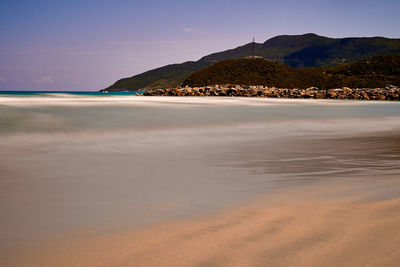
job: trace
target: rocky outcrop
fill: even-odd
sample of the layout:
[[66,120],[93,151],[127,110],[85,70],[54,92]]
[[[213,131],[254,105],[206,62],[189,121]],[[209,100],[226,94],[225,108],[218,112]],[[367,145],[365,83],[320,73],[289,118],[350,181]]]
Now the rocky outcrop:
[[302,98],[325,99],[344,99],[367,100],[400,100],[400,88],[394,86],[390,86],[385,88],[360,88],[352,89],[347,87],[334,89],[321,89],[314,87],[303,89],[289,89],[270,87],[256,86],[223,85],[225,86],[216,85],[214,86],[197,87],[191,88],[192,87],[160,89],[152,89],[145,92],[144,95],[151,96],[226,96],[249,97],[291,98]]

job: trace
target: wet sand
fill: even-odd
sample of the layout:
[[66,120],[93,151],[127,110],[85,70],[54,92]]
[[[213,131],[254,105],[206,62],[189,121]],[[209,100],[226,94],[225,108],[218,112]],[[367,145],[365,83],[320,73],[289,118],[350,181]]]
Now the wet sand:
[[[164,222],[142,229],[106,235],[64,243],[55,247],[50,246],[17,265],[20,266],[400,266],[400,232],[398,228],[400,224],[400,199],[380,200],[370,200],[364,195],[338,185],[329,187],[307,187],[256,200],[236,208],[229,209],[217,214],[186,220]],[[348,194],[337,197],[347,191]]]

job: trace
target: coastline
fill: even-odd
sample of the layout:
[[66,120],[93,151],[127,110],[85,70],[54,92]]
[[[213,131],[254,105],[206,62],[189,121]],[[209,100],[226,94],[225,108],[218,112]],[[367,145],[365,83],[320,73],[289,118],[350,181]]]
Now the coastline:
[[[73,97],[62,95],[58,97],[35,97],[29,100],[19,97],[3,99],[3,122],[9,123],[11,131],[1,133],[0,168],[3,174],[0,207],[3,214],[0,265],[9,266],[210,266],[304,265],[335,265],[329,259],[340,265],[350,259],[355,266],[382,259],[393,253],[384,264],[389,265],[396,260],[397,233],[400,189],[399,172],[399,103],[395,102],[213,97]],[[360,252],[366,257],[352,257]]]

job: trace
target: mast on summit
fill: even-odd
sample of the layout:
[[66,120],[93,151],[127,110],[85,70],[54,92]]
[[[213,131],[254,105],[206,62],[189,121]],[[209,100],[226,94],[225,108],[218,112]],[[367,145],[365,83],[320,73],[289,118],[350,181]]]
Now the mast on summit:
[[255,39],[253,35],[252,49],[252,56],[254,59],[255,55]]

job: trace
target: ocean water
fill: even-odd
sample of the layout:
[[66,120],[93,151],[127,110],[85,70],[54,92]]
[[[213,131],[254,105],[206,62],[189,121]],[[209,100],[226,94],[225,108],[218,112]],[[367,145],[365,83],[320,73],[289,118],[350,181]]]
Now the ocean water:
[[208,213],[237,204],[258,196],[313,184],[342,183],[364,191],[365,199],[386,199],[400,195],[400,102],[332,100],[305,100],[214,97],[152,97],[128,95],[65,93],[0,94],[0,229],[0,259],[7,263],[22,252],[38,248],[43,242],[56,238],[76,238],[141,227],[162,221]]
[[12,96],[29,96],[48,95],[52,95],[56,96],[61,94],[65,94],[73,96],[73,95],[88,96],[101,96],[130,95],[143,94],[143,92],[113,92],[111,91],[106,93],[95,91],[10,91],[2,90],[4,91],[0,91],[0,95],[5,96],[7,95]]

